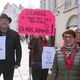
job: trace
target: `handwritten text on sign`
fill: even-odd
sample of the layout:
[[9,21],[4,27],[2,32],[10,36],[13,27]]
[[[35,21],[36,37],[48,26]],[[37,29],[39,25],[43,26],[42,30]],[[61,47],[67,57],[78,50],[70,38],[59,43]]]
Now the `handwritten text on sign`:
[[6,44],[6,36],[0,36],[0,60],[5,60],[6,58],[6,51],[5,53],[6,50],[6,46],[5,48]]
[[47,10],[43,10],[31,9],[25,9],[20,13],[18,23],[19,28],[18,26],[18,32],[22,34],[33,34],[48,35],[54,35],[55,21],[55,17],[51,12]]
[[43,47],[42,60],[42,69],[51,69],[52,68],[55,55],[55,51],[54,47]]

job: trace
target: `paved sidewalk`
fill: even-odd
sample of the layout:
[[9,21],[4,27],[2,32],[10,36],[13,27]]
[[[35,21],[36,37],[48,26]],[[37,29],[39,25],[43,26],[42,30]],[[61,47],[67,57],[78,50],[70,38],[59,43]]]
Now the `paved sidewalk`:
[[[22,43],[21,41],[22,49],[22,56],[21,67],[17,69],[15,69],[14,78],[13,80],[28,80],[29,72],[29,53],[27,52],[29,52],[26,42]],[[3,80],[3,76],[1,74],[0,80]]]

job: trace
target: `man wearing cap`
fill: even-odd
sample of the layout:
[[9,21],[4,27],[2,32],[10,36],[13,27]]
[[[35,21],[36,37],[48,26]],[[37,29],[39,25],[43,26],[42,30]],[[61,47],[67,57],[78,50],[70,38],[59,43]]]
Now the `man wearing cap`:
[[[20,41],[18,33],[14,31],[9,28],[9,24],[11,23],[12,19],[5,14],[4,13],[0,15],[0,39],[2,38],[3,41],[0,40],[0,41],[1,45],[0,46],[2,45],[2,49],[3,48],[1,52],[0,50],[0,56],[2,56],[5,52],[5,57],[3,58],[4,57],[0,57],[0,75],[3,74],[3,76],[4,80],[13,80],[14,69],[19,67],[20,65],[22,52],[21,47]],[[5,46],[3,45],[5,44]],[[4,49],[3,47],[4,46]]]

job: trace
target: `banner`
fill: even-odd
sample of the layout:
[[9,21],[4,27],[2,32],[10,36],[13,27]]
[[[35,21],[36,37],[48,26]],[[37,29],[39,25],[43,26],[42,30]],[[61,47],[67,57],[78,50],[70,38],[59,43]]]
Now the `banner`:
[[45,10],[31,9],[25,9],[20,13],[18,21],[18,33],[23,34],[33,34],[46,35],[50,35],[50,36],[54,35],[55,31],[55,17],[49,10]]
[[55,55],[55,51],[54,47],[43,47],[42,60],[42,69],[52,69],[54,59]]

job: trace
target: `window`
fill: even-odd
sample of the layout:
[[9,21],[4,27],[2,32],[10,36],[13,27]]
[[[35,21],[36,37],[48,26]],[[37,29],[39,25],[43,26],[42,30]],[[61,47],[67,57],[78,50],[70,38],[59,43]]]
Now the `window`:
[[78,4],[79,0],[75,0],[75,4]]
[[65,5],[65,9],[67,9],[71,7],[76,5],[77,3],[78,5],[79,0],[65,0],[65,4],[63,5]]
[[67,9],[71,7],[71,0],[66,0],[65,3],[65,9]]

